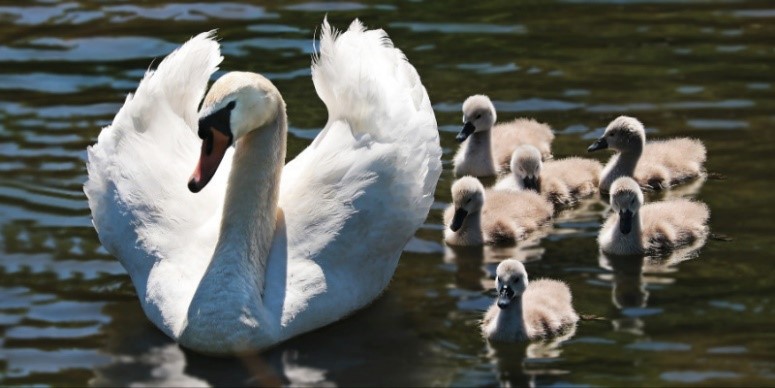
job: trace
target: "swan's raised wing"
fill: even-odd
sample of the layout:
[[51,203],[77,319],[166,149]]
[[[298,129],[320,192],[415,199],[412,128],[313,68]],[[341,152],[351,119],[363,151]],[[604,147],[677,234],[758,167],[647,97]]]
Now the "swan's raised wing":
[[[320,43],[320,53],[311,66],[313,81],[319,96],[328,107],[329,121],[310,146],[286,166],[282,177],[280,204],[285,213],[288,232],[288,291],[301,286],[304,290],[298,298],[287,298],[282,320],[288,324],[298,309],[309,319],[295,318],[303,327],[331,316],[339,317],[373,300],[391,279],[403,247],[427,216],[441,169],[438,129],[428,96],[416,71],[399,49],[395,48],[383,30],[367,31],[357,19],[341,36],[324,21]],[[327,290],[325,297],[336,298],[328,303],[309,300],[316,295],[314,290]],[[324,275],[298,274],[305,271],[315,272],[319,266]],[[307,280],[292,279],[307,276]]]
[[[210,259],[217,237],[217,222],[212,222],[213,218],[220,219],[226,178],[229,171],[231,151],[214,179],[206,189],[194,196],[187,188],[187,181],[197,161],[201,142],[196,135],[197,107],[205,92],[208,80],[222,60],[218,44],[211,33],[200,34],[166,57],[155,71],[148,71],[134,94],[130,94],[110,125],[102,129],[96,144],[88,149],[88,179],[84,188],[100,240],[110,253],[118,258],[130,274],[143,301],[150,268],[163,260],[165,265],[181,263],[181,272],[175,276],[200,276],[204,268],[199,262]],[[165,279],[173,283],[177,279]]]

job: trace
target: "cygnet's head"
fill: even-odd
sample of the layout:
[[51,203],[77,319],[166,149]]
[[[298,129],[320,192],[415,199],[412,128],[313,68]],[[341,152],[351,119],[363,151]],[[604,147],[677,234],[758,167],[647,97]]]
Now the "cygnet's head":
[[610,148],[620,152],[632,150],[641,150],[645,143],[645,130],[643,124],[635,118],[626,116],[619,116],[610,123],[601,137],[588,147],[588,153],[602,149]]
[[620,177],[614,181],[611,187],[610,194],[610,200],[613,211],[619,213],[619,223],[621,233],[626,234],[630,233],[632,226],[632,221],[633,215],[637,213],[642,205],[644,200],[642,192],[637,182],[631,178],[627,177]]
[[284,108],[284,103],[278,90],[269,80],[259,74],[246,72],[230,72],[218,79],[212,86],[205,97],[199,114],[198,127],[198,135],[203,140],[199,162],[188,184],[190,191],[197,192],[206,186],[216,171],[228,147],[249,133],[259,128],[263,130],[279,130],[278,126],[268,126]]
[[500,263],[496,270],[496,288],[498,292],[497,306],[502,309],[508,308],[515,299],[520,298],[526,289],[528,284],[528,279],[526,270],[524,266],[520,261],[513,259],[507,259]]
[[540,151],[535,147],[531,145],[521,145],[515,149],[512,155],[510,166],[512,172],[515,176],[517,183],[525,189],[533,190],[540,193],[540,180],[542,165],[542,156]]
[[453,203],[455,211],[452,222],[449,227],[454,232],[458,231],[462,225],[466,217],[471,213],[475,213],[480,212],[484,203],[484,190],[483,186],[479,180],[471,176],[467,176],[457,180],[451,187]]
[[459,142],[464,142],[472,133],[490,130],[496,121],[496,113],[495,108],[490,99],[484,95],[474,95],[467,98],[463,104],[463,121],[464,125],[461,131],[455,139]]

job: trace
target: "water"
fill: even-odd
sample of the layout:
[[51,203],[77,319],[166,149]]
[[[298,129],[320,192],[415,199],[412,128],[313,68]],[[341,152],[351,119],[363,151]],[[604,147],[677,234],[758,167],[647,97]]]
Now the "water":
[[[775,9],[770,1],[539,1],[425,2],[274,2],[247,4],[9,1],[0,2],[0,321],[0,385],[188,385],[400,385],[624,385],[775,385],[775,282],[772,277],[773,189],[775,86]],[[431,97],[442,133],[445,167],[430,216],[403,257],[388,291],[372,306],[343,321],[248,358],[212,359],[182,349],[155,329],[143,316],[126,273],[98,242],[81,187],[86,178],[85,149],[110,120],[147,67],[197,32],[218,28],[225,57],[224,70],[255,70],[270,76],[285,96],[291,125],[290,156],[304,148],[326,120],[326,111],[313,90],[308,74],[314,34],[325,13],[340,28],[359,16],[370,27],[384,27],[418,70]],[[605,207],[596,200],[561,216],[545,238],[511,249],[446,250],[441,241],[441,212],[450,199],[451,162],[463,99],[473,93],[489,93],[504,119],[525,115],[550,123],[558,133],[553,152],[558,156],[581,154],[612,118],[624,113],[640,117],[653,137],[690,136],[702,139],[709,149],[708,170],[726,176],[726,180],[709,180],[666,195],[688,195],[710,205],[712,232],[732,237],[730,242],[711,240],[693,257],[677,257],[671,266],[612,261],[599,256],[595,239]],[[480,337],[477,326],[483,310],[493,301],[493,274],[499,260],[512,256],[526,260],[531,277],[563,278],[573,289],[577,311],[604,319],[583,321],[567,342],[490,347]]]

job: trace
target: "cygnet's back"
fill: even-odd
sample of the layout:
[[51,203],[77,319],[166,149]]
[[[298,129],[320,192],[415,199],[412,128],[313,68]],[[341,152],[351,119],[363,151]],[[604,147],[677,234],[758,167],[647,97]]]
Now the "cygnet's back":
[[529,338],[547,338],[558,334],[566,327],[576,322],[579,318],[572,306],[572,296],[569,287],[562,281],[550,279],[540,279],[530,283],[523,296],[524,312],[524,318]]
[[492,140],[493,158],[498,171],[508,171],[512,154],[517,146],[529,144],[537,148],[541,153],[543,160],[552,158],[551,145],[555,137],[550,126],[529,118],[518,118],[512,121],[495,125],[492,130]]
[[648,254],[668,252],[704,237],[708,232],[707,222],[710,215],[708,207],[703,203],[682,199],[671,200],[647,204],[641,208],[644,251]]
[[594,194],[597,190],[601,172],[603,167],[601,163],[595,160],[591,159],[576,157],[572,157],[553,161],[549,161],[543,164],[543,169],[541,173],[541,192],[554,203],[560,205],[570,205],[575,203],[580,199]]
[[646,143],[643,153],[635,169],[634,177],[640,186],[660,190],[678,184],[696,177],[703,173],[703,165],[706,160],[706,149],[702,142],[696,139],[684,138],[650,141]]
[[513,192],[507,192],[495,190],[486,190],[486,201],[483,209],[482,222],[486,243],[512,243],[523,240],[531,234],[548,223],[552,217],[554,209],[551,203],[533,191]]

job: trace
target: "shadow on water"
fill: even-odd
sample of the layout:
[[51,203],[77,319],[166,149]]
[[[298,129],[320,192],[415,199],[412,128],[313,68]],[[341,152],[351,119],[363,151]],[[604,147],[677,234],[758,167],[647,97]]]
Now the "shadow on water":
[[[253,354],[232,358],[217,358],[204,356],[182,348],[157,330],[136,307],[117,304],[106,307],[106,312],[114,318],[104,328],[109,339],[103,351],[115,355],[113,362],[98,369],[92,385],[122,386],[132,384],[179,386],[217,385],[222,386],[260,386],[291,385],[332,386],[343,379],[355,385],[368,385],[378,381],[382,385],[396,385],[417,373],[432,375],[436,373],[432,364],[433,351],[413,332],[396,300],[388,293],[373,305],[344,321],[298,337],[259,354]],[[391,373],[397,369],[402,370],[402,374]]]

